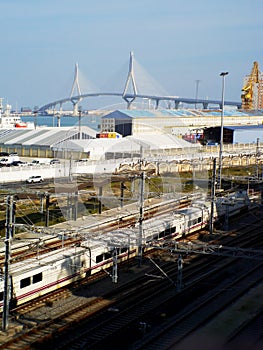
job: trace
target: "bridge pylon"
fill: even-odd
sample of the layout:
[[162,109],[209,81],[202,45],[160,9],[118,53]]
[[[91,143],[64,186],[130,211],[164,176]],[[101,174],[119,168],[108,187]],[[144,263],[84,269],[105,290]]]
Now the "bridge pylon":
[[76,116],[78,115],[78,107],[79,103],[82,99],[83,98],[79,97],[81,95],[81,91],[79,83],[79,76],[78,63],[76,63],[75,66],[75,72],[74,79],[71,90],[70,95],[70,99],[73,105],[73,115]]
[[[122,96],[122,97],[127,103],[127,108],[129,109],[131,105],[131,103],[135,100],[137,93],[137,88],[134,73],[134,59],[133,52],[130,52],[130,59],[129,66],[129,70],[127,78]],[[129,90],[131,86],[132,90],[133,93],[129,93]]]

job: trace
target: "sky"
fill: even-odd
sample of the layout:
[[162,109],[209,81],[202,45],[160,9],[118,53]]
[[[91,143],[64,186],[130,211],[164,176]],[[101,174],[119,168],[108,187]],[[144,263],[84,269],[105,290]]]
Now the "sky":
[[[94,1],[88,0],[0,0],[0,31],[1,35],[0,76],[0,97],[15,108],[41,106],[70,95],[74,77],[75,64],[78,62],[81,92],[123,92],[129,68],[129,56],[132,50],[136,61],[153,80],[169,95],[195,98],[197,93],[199,98],[221,99],[222,83],[220,73],[224,71],[230,72],[225,81],[225,100],[239,101],[244,77],[251,72],[254,60],[263,68],[263,0],[257,0],[179,0],[98,0]],[[101,97],[87,103],[95,109],[122,101],[104,101]]]

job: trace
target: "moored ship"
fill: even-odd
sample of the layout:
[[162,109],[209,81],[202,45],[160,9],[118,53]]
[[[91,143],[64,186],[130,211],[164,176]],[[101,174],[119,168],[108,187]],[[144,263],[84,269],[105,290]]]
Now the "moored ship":
[[0,128],[4,129],[23,128],[31,128],[31,130],[34,126],[34,124],[30,122],[23,122],[21,118],[18,113],[12,111],[12,106],[9,104],[6,105],[4,109],[3,104],[3,98],[0,98]]

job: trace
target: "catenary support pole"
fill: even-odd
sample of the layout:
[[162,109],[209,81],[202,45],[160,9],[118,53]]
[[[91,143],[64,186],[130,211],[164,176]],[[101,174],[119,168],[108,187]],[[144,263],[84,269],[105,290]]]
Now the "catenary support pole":
[[215,192],[216,174],[216,158],[214,158],[213,161],[213,169],[211,185],[211,210],[210,214],[209,229],[209,233],[211,234],[213,233],[214,225],[214,208],[215,196]]
[[10,241],[12,237],[13,224],[14,214],[14,205],[13,196],[8,196],[7,198],[6,219],[6,223],[5,252],[4,275],[4,289],[3,304],[2,327],[3,331],[6,331],[8,327],[8,323],[10,295],[10,279],[9,275],[10,255]]
[[112,275],[112,281],[113,283],[117,283],[118,279],[118,268],[117,264],[118,260],[118,254],[117,249],[115,246],[114,249],[112,253],[113,266]]
[[139,266],[141,266],[142,262],[143,249],[142,245],[143,229],[144,210],[144,192],[145,174],[143,170],[141,173],[140,185],[140,189],[139,208],[139,225],[138,244],[138,254]]

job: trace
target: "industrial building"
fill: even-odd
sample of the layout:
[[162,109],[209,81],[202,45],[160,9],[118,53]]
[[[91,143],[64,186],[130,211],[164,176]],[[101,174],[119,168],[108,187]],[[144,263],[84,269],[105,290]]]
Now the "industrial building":
[[80,131],[78,128],[59,127],[59,128],[54,127],[46,128],[48,127],[32,129],[0,129],[0,151],[3,152],[13,153],[15,152],[24,157],[54,157],[53,146],[60,142],[62,142],[66,140],[75,139],[87,140],[96,137],[96,131],[86,126],[83,126]]
[[[263,140],[263,125],[252,125],[248,126],[223,126],[223,144],[252,143],[257,143],[257,140]],[[210,145],[215,145],[220,143],[221,131],[221,127],[212,127],[210,128],[205,128],[203,134],[204,135],[203,139],[203,143]]]
[[[221,125],[221,110],[170,109],[166,109],[164,110],[116,110],[102,117],[101,122],[101,132],[116,132],[124,136],[132,135],[134,136],[142,134],[160,134],[165,133],[177,135],[184,135],[198,129],[202,129],[208,127],[215,127]],[[235,109],[229,110],[225,109],[224,114],[224,125],[262,125],[263,121],[263,111],[242,111]]]

